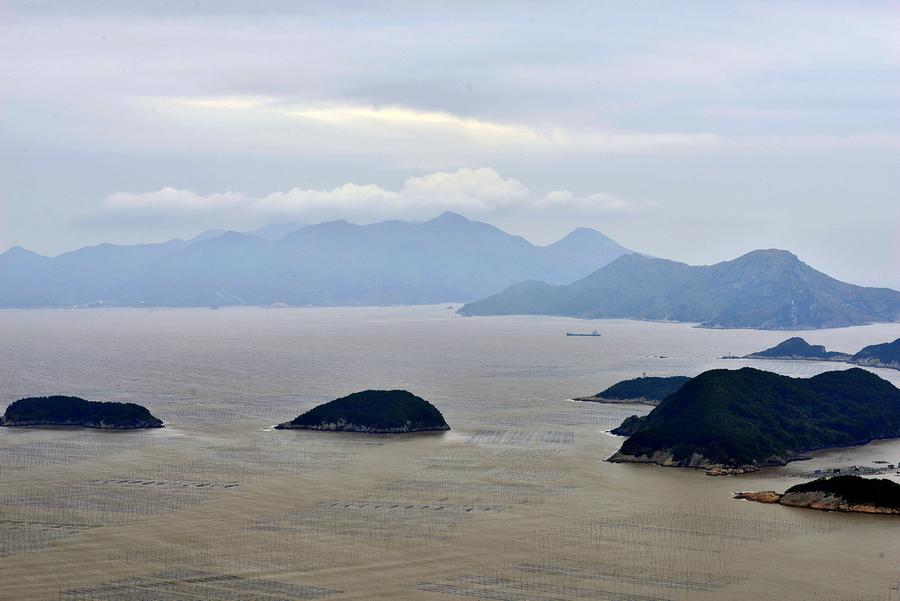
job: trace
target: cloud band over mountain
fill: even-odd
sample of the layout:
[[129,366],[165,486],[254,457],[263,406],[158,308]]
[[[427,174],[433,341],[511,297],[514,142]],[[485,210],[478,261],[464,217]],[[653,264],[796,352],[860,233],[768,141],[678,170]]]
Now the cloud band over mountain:
[[295,189],[258,196],[228,191],[203,195],[192,190],[167,187],[144,193],[118,192],[110,195],[94,210],[89,219],[96,222],[116,222],[143,221],[148,219],[165,221],[244,220],[289,218],[312,221],[339,218],[366,220],[389,218],[421,218],[433,215],[436,211],[451,210],[481,216],[527,210],[589,216],[615,216],[641,213],[655,208],[654,203],[626,200],[606,192],[578,195],[565,189],[538,194],[516,179],[503,177],[493,169],[483,168],[463,168],[453,172],[437,172],[422,176],[408,177],[396,191],[376,185],[348,183],[329,189]]

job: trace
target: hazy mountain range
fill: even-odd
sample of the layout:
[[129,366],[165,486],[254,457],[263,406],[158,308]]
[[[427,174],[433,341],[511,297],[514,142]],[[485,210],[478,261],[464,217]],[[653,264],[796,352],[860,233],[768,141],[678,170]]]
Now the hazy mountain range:
[[447,212],[427,222],[387,221],[364,226],[338,220],[314,225],[297,223],[275,224],[247,232],[209,230],[191,239],[127,246],[100,244],[48,258],[16,246],[0,256],[0,307],[145,306],[308,305],[418,304],[477,300],[459,310],[464,315],[543,314],[593,318],[625,318],[696,322],[708,327],[779,329],[821,328],[900,320],[900,292],[884,288],[866,288],[840,282],[806,265],[788,251],[760,250],[711,266],[693,266],[634,253],[593,229],[579,228],[553,244],[539,247],[490,225]]
[[305,305],[408,304],[465,301],[496,293],[516,282],[535,279],[562,285],[583,277],[630,251],[595,230],[579,228],[554,244],[537,246],[485,223],[472,221],[453,213],[446,213],[423,223],[391,221],[362,226],[338,220],[316,225],[278,224],[244,233],[210,230],[188,241],[174,240],[165,243],[124,246],[105,244],[80,249],[50,258],[16,247],[0,255],[0,307],[124,306],[194,306],[291,304]]
[[867,288],[840,282],[810,267],[785,250],[754,250],[734,260],[707,266],[696,266],[634,254],[625,255],[572,284],[559,286],[537,281],[519,283],[496,295],[465,305],[459,312],[465,315],[542,314],[591,318],[620,318],[696,322],[706,327],[774,329],[794,329],[839,327],[875,322],[900,321],[900,292],[884,288]]

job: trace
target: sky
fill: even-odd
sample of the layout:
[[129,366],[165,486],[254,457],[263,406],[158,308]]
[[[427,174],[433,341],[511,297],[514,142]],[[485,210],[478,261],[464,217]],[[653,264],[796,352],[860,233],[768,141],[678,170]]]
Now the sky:
[[695,264],[712,264],[757,248],[786,248],[814,267],[848,282],[900,288],[900,2],[426,2],[127,2],[0,2],[0,252],[17,244],[49,256],[101,241],[125,244],[191,237],[208,228],[249,229],[276,222],[424,220],[450,209],[544,245],[580,225],[598,229],[633,250]]

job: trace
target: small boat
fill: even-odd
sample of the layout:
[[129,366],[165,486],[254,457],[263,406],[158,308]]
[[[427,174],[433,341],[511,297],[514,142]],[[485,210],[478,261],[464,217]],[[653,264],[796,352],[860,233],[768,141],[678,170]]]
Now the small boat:
[[588,337],[599,337],[602,335],[596,330],[592,331],[594,332],[588,333],[579,333],[567,332],[565,336]]

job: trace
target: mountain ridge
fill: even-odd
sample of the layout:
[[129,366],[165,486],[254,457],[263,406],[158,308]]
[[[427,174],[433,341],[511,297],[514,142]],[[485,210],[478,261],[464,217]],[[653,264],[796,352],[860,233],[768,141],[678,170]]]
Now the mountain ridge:
[[543,279],[557,283],[572,282],[630,251],[595,230],[577,230],[554,244],[539,246],[487,223],[471,220],[450,211],[425,222],[386,221],[363,225],[337,220],[314,225],[279,224],[245,232],[209,230],[188,241],[175,239],[164,243],[124,246],[105,244],[86,247],[48,258],[24,249],[11,249],[0,256],[0,307],[131,306],[200,306],[289,304],[294,305],[375,305],[462,302],[490,294],[522,279]]
[[799,329],[849,326],[875,322],[890,322],[900,320],[900,292],[885,288],[867,288],[841,282],[808,266],[790,252],[777,249],[758,249],[731,260],[707,266],[691,266],[684,263],[636,254],[624,255],[582,279],[564,286],[554,286],[538,281],[521,282],[498,294],[464,305],[458,312],[463,315],[543,314],[587,318],[621,318],[698,323],[703,328]]

